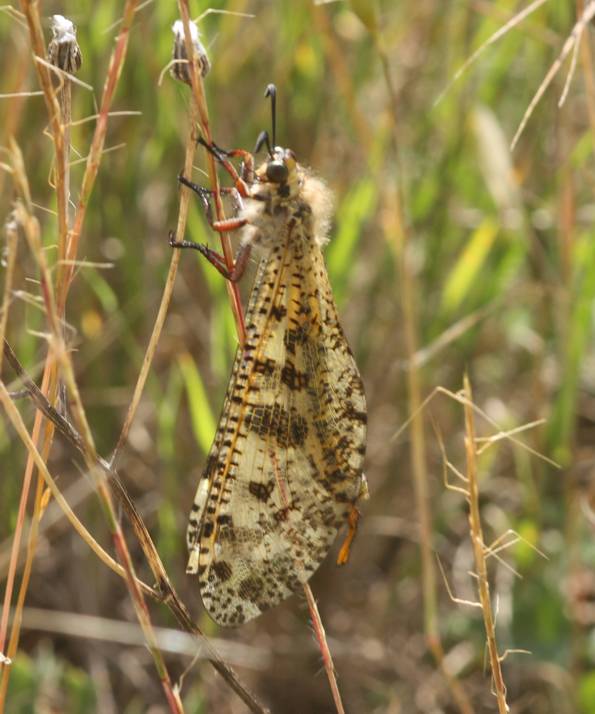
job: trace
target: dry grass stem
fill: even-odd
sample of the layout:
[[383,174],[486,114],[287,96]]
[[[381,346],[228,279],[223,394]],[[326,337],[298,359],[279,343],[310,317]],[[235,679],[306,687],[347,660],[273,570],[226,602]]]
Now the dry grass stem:
[[[595,0],[591,0],[585,8],[582,14],[574,26],[572,31],[566,40],[558,56],[548,71],[526,110],[523,116],[520,124],[511,142],[511,151],[514,149],[528,122],[534,110],[570,52],[572,51],[576,52],[576,47],[580,44],[584,29],[595,16]],[[569,82],[572,75],[572,71],[575,62],[573,61],[567,82]]]
[[[375,20],[366,25],[372,37],[382,69],[385,88],[388,99],[393,154],[396,165],[396,182],[386,200],[391,205],[390,220],[384,226],[385,238],[394,250],[396,268],[398,272],[405,339],[406,360],[409,367],[407,375],[409,413],[412,414],[410,452],[414,483],[416,505],[420,526],[420,545],[422,564],[422,583],[424,610],[424,624],[427,643],[442,671],[458,707],[463,714],[471,714],[472,710],[469,700],[459,683],[447,670],[438,627],[435,568],[432,552],[432,521],[429,502],[424,428],[420,413],[422,383],[421,374],[415,358],[418,350],[417,325],[417,310],[415,304],[416,287],[413,275],[406,264],[410,237],[405,218],[403,174],[399,148],[399,124],[397,114],[398,98],[383,40]],[[342,52],[335,40],[325,8],[317,7],[313,12],[314,18],[323,35],[332,70],[343,95],[352,123],[357,132],[359,141],[366,155],[370,156],[370,127],[358,108],[353,87],[353,79],[344,60]],[[382,180],[387,183],[385,175]]]
[[436,107],[465,72],[472,66],[488,47],[495,43],[540,7],[548,0],[535,0],[524,9],[519,12],[504,24],[477,48],[465,61],[455,73],[453,77],[435,100],[433,106]]
[[[208,110],[196,47],[194,43],[190,26],[190,14],[187,0],[179,0],[178,5],[184,30],[184,39],[186,50],[186,56],[191,59],[188,66],[193,96],[198,115],[200,128],[205,140],[209,145],[213,141],[210,127]],[[225,219],[223,205],[219,188],[219,180],[214,156],[209,151],[205,151],[210,186],[213,191],[215,210],[215,214],[218,221]],[[243,311],[238,286],[230,281],[226,281],[226,286],[230,299],[240,344],[245,341],[245,328]],[[223,256],[229,270],[233,267],[233,256],[230,239],[228,233],[220,233]],[[188,188],[182,187],[182,193],[189,192]]]
[[[257,702],[252,694],[246,689],[192,620],[187,610],[172,586],[156,549],[142,520],[113,467],[96,455],[92,470],[103,472],[104,477],[109,478],[112,487],[127,515],[143,550],[158,586],[158,592],[137,579],[138,587],[159,602],[164,602],[170,609],[184,630],[198,638],[200,645],[206,653],[206,657],[231,688],[236,692],[252,712],[263,714],[266,710]],[[24,371],[9,346],[4,343],[4,354],[40,411],[58,430],[67,441],[85,457],[86,452],[84,440],[66,419],[59,414],[49,403],[45,397]],[[126,576],[125,570],[105,553],[76,517],[57,488],[45,466],[43,474],[61,507],[77,531],[104,563],[122,577]]]
[[488,651],[494,689],[497,700],[499,714],[506,714],[510,711],[506,701],[506,689],[501,670],[501,663],[497,648],[494,618],[492,608],[487,570],[486,553],[480,516],[479,503],[479,492],[474,413],[471,407],[472,401],[472,394],[469,380],[466,374],[464,380],[466,437],[465,442],[467,465],[469,516],[470,535],[473,549],[480,601],[486,633]]
[[[591,128],[591,132],[595,137],[595,77],[593,69],[593,59],[591,47],[590,33],[586,32],[580,45],[581,51],[581,65],[582,73],[585,85],[589,121]],[[577,15],[581,16],[584,10],[584,0],[577,0]]]
[[[112,466],[116,463],[117,457],[123,445],[126,441],[140,402],[169,308],[181,255],[181,250],[172,250],[169,268],[157,315],[134,390],[133,394],[118,441],[113,452],[110,462]],[[189,176],[192,170],[196,144],[194,130],[197,114],[194,104],[192,104],[189,119],[189,130],[186,143],[184,165],[184,175]],[[176,231],[176,235],[182,235],[186,227],[190,198],[190,192],[183,189],[180,193],[180,199]]]
[[304,588],[311,620],[313,626],[314,632],[323,660],[323,664],[329,683],[335,707],[338,714],[345,714],[341,696],[336,677],[334,665],[330,649],[327,642],[326,635],[318,609],[317,605],[309,585],[305,583]]
[[385,238],[394,250],[396,269],[398,275],[405,340],[405,353],[408,364],[407,377],[407,395],[411,426],[410,455],[417,515],[419,520],[424,627],[427,644],[442,674],[457,707],[462,714],[472,714],[473,710],[469,697],[449,667],[445,655],[438,624],[436,576],[433,552],[432,518],[426,454],[425,430],[421,413],[423,376],[415,360],[418,349],[418,314],[417,301],[418,289],[413,271],[407,263],[412,237],[407,224],[403,165],[400,156],[399,118],[397,112],[399,101],[383,39],[377,29],[373,34],[374,43],[381,65],[389,105],[392,145],[396,166],[395,189],[390,199],[395,203],[392,222],[386,229]]
[[[496,434],[489,438],[493,439],[496,438],[501,434],[506,433],[499,426],[488,414],[475,404],[469,401],[463,392],[453,392],[443,387],[439,386],[434,389],[423,401],[418,408],[418,413],[422,412],[431,402],[437,395],[442,394],[465,406],[469,406],[473,411],[484,419],[489,424],[498,430]],[[541,453],[515,437],[511,432],[505,438],[542,461],[557,469],[561,468],[557,462]],[[392,436],[390,440],[396,440],[408,427],[411,423],[414,415],[411,415]]]
[[[17,254],[18,242],[18,224],[13,213],[5,225],[6,250],[5,257],[6,262],[5,277],[2,302],[0,309],[0,342],[3,343],[5,338],[8,319],[9,310],[12,299],[13,280]],[[3,353],[0,351],[0,376],[2,373]]]
[[[145,642],[142,630],[137,623],[76,613],[28,607],[23,611],[23,628],[73,637],[120,644],[124,646],[143,646]],[[269,649],[242,644],[223,639],[211,639],[211,643],[231,662],[248,668],[265,670],[273,665],[273,656]],[[170,628],[156,627],[155,632],[160,649],[164,652],[192,657],[198,659],[208,656],[203,647],[197,645],[197,641],[194,636]]]
[[[126,55],[130,29],[134,16],[137,0],[127,0],[124,9],[121,28],[113,51],[111,55],[99,109],[97,121],[81,186],[72,228],[69,230],[66,249],[62,257],[68,260],[76,259],[80,237],[82,230],[91,193],[93,189],[103,153],[111,104],[120,76]],[[65,265],[63,274],[58,276],[58,303],[61,313],[64,308],[73,274],[72,266]]]

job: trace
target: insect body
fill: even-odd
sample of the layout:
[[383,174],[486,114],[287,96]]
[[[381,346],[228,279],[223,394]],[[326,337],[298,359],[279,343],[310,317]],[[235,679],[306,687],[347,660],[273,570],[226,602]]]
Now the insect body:
[[[362,471],[366,436],[366,406],[361,378],[339,322],[321,250],[326,238],[331,204],[328,190],[321,181],[300,166],[291,150],[275,147],[244,189],[245,198],[235,224],[243,227],[239,257],[255,249],[262,257],[246,316],[246,340],[238,349],[217,432],[195,498],[186,537],[190,554],[187,572],[198,575],[202,600],[210,615],[222,625],[235,625],[248,621],[297,591],[315,571],[366,489]],[[200,249],[227,277],[238,278],[226,272],[219,257],[201,245]],[[172,245],[198,247],[185,241]],[[238,257],[236,265],[247,261]]]

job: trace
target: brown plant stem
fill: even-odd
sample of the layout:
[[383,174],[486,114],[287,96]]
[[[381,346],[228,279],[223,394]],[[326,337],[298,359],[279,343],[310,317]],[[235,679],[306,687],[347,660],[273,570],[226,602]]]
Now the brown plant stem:
[[[144,552],[158,587],[157,591],[137,579],[138,586],[157,601],[166,603],[184,630],[199,637],[208,654],[208,659],[217,671],[244,702],[253,713],[262,714],[267,711],[242,684],[233,671],[220,657],[194,622],[170,581],[146,527],[113,466],[96,455],[95,468],[101,470],[110,482],[116,496],[126,512]],[[4,341],[4,356],[33,400],[37,407],[71,445],[84,456],[85,452],[84,440],[73,427],[50,403],[26,373],[6,341]],[[109,558],[74,515],[48,472],[44,462],[40,460],[40,467],[46,481],[54,496],[79,534],[105,564],[120,576],[125,577],[124,569]]]
[[499,714],[508,714],[509,710],[506,700],[506,689],[502,675],[500,658],[498,652],[496,641],[494,617],[492,611],[484,542],[479,509],[479,492],[474,414],[472,406],[472,395],[471,386],[467,375],[464,375],[464,392],[466,400],[464,407],[466,432],[465,443],[467,466],[469,513],[470,533],[474,556],[480,601],[486,634],[488,651],[495,693],[497,700]]
[[[208,110],[201,73],[198,68],[199,60],[196,53],[190,30],[190,14],[187,0],[177,0],[184,29],[186,51],[186,55],[189,59],[189,70],[193,96],[198,115],[200,127],[206,141],[210,145],[212,141]],[[226,287],[229,294],[240,345],[244,343],[246,336],[243,311],[238,286],[226,280]],[[210,185],[213,191],[216,217],[219,222],[225,218],[222,201],[219,189],[219,180],[214,156],[210,152],[206,151],[207,166]],[[223,256],[229,270],[233,267],[233,254],[228,233],[220,233]],[[182,190],[187,192],[188,188]]]
[[[137,582],[131,558],[115,510],[105,476],[97,467],[98,459],[91,430],[87,420],[75,379],[73,366],[65,347],[49,270],[40,237],[39,223],[21,206],[19,221],[24,228],[30,249],[37,262],[40,273],[40,285],[45,305],[47,318],[51,331],[50,344],[56,357],[69,394],[72,409],[82,440],[84,457],[89,474],[96,476],[96,487],[112,537],[118,558],[125,571],[125,578],[136,614],[144,634],[172,713],[180,714],[183,710],[179,697],[174,690],[155,636],[143,594]],[[7,405],[8,393],[3,385],[2,401],[9,416],[16,427],[15,416],[18,412],[12,403]]]
[[[11,551],[4,596],[4,600],[0,624],[0,652],[4,652],[7,631],[10,606],[16,573],[21,536],[25,513],[26,501],[21,499],[17,513],[17,519]],[[18,244],[17,225],[16,221],[11,219],[6,226],[7,266],[0,317],[0,336],[3,342],[5,336],[11,299],[11,295]],[[0,356],[0,377],[2,374],[3,352]]]
[[[37,2],[30,0],[22,0],[21,4],[27,21],[31,46],[34,54],[34,64],[47,108],[50,121],[50,128],[54,145],[56,173],[55,179],[58,214],[58,255],[70,257],[70,272],[64,273],[64,262],[59,262],[58,291],[60,297],[58,314],[63,317],[76,250],[68,250],[67,187],[65,172],[68,166],[65,144],[64,125],[59,104],[47,63],[37,60],[45,58],[45,46]],[[129,11],[128,24],[122,28],[116,48],[112,56],[106,84],[111,88],[111,92],[104,92],[102,107],[95,133],[93,146],[103,145],[107,123],[109,106],[125,54],[128,29],[134,13]],[[32,207],[26,177],[19,151],[12,148],[15,184],[21,189],[21,196],[30,214]],[[56,364],[50,351],[47,355],[41,389],[54,402],[57,391],[57,379]],[[22,513],[28,498],[34,467],[33,460],[29,452],[24,474],[19,509]],[[98,166],[101,152],[100,147],[95,156],[91,151],[90,160],[94,155],[96,162],[93,166],[95,174],[89,171],[89,161],[85,174],[87,190],[84,196],[85,203],[88,198]],[[44,458],[49,455],[53,433],[53,426],[49,423],[44,431],[42,447]],[[18,556],[22,529],[17,524],[11,557],[14,561]],[[42,427],[42,415],[37,412],[32,435],[34,443],[38,443]],[[38,518],[43,482],[39,476],[35,501],[34,518]],[[2,620],[8,617],[12,588],[6,590]],[[2,667],[2,686],[6,688],[10,669]],[[79,223],[79,235],[85,211],[78,211]],[[33,557],[34,549],[30,541],[28,551],[28,557]],[[32,527],[31,538],[36,538],[36,527]],[[23,579],[21,587],[26,589],[28,581]],[[127,7],[136,6],[136,2],[128,2]],[[16,568],[16,562],[11,563],[10,568]]]
[[96,125],[89,152],[78,201],[72,229],[68,231],[67,246],[64,254],[65,262],[61,265],[62,269],[58,278],[57,305],[61,314],[64,310],[68,292],[73,276],[80,237],[82,230],[90,197],[99,168],[106,135],[110,108],[121,73],[126,55],[130,28],[134,18],[138,0],[127,0],[125,6],[121,24],[115,46],[111,56],[105,81]]

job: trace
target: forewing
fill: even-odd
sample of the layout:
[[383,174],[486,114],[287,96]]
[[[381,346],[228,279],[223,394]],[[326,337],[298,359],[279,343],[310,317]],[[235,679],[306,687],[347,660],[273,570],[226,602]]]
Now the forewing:
[[295,232],[284,244],[274,248],[254,290],[247,316],[247,340],[236,360],[218,432],[197,495],[197,512],[189,529],[190,565],[198,572],[202,599],[211,616],[221,624],[234,625],[251,619],[299,589],[320,564],[360,492],[365,439],[365,402],[360,377],[339,324],[320,249],[307,237]]

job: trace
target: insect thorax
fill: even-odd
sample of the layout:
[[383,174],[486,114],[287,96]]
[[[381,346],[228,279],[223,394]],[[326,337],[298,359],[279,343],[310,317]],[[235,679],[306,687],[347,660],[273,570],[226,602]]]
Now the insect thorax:
[[242,238],[242,243],[250,242],[254,247],[262,251],[267,252],[273,247],[288,240],[294,241],[307,241],[313,239],[313,219],[311,206],[300,197],[279,201],[270,196],[248,199],[241,216],[248,219],[249,223],[244,230]]

